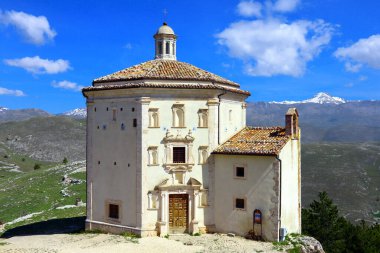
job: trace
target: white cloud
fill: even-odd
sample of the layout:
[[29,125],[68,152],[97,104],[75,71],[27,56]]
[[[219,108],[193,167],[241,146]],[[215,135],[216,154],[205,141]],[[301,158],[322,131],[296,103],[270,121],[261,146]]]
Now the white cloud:
[[364,39],[361,39],[352,45],[348,47],[343,47],[339,48],[334,52],[334,56],[344,61],[345,61],[345,66],[346,70],[352,72],[358,72],[363,65],[367,65],[371,67],[376,69],[380,69],[380,34],[376,34]]
[[124,45],[124,48],[129,50],[132,49],[132,44],[130,43],[128,43]]
[[25,96],[25,93],[23,91],[19,90],[11,90],[6,88],[0,87],[0,95],[4,95],[19,96]]
[[42,59],[38,56],[33,56],[35,57],[26,57],[18,59],[8,59],[4,61],[7,65],[16,67],[20,67],[31,73],[36,74],[54,74],[67,71],[70,68],[69,61],[61,59],[56,60]]
[[251,0],[249,1],[242,1],[238,4],[237,9],[238,14],[245,17],[261,17],[261,13],[262,7],[261,3]]
[[355,72],[357,72],[361,69],[362,65],[363,64],[354,64],[350,62],[346,62],[345,65],[345,67],[346,71],[351,72],[357,73]]
[[273,8],[274,11],[283,12],[289,12],[294,11],[300,2],[300,0],[279,0],[274,3]]
[[30,43],[38,45],[44,44],[48,40],[52,40],[56,36],[56,32],[50,28],[50,24],[45,16],[35,16],[23,12],[19,12],[11,10],[12,11],[0,12],[0,23],[7,25],[11,25],[15,27]]
[[275,19],[265,20],[243,21],[233,23],[220,33],[216,35],[219,44],[227,47],[230,56],[244,61],[247,74],[255,76],[259,76],[288,75],[297,77],[303,75],[305,71],[307,62],[313,60],[320,52],[323,46],[329,44],[334,29],[332,25],[321,20],[313,22],[304,20],[297,21],[292,23],[283,23]]
[[65,80],[60,82],[54,81],[52,82],[52,86],[56,88],[61,88],[70,90],[79,91],[83,88],[85,87],[80,85],[79,85],[76,83]]

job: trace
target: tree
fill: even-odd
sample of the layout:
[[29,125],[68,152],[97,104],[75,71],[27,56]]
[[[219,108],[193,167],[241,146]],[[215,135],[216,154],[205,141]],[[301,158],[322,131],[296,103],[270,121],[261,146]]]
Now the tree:
[[41,165],[37,163],[34,165],[34,170],[37,170],[41,168]]
[[63,164],[67,164],[68,162],[68,160],[65,156],[62,162]]
[[347,228],[350,224],[342,217],[340,217],[337,206],[333,204],[332,200],[328,196],[326,192],[319,192],[319,201],[314,200],[310,205],[309,209],[302,209],[302,227],[303,233],[314,237],[321,242],[326,252],[332,253],[339,252],[343,252],[345,248],[345,236]]

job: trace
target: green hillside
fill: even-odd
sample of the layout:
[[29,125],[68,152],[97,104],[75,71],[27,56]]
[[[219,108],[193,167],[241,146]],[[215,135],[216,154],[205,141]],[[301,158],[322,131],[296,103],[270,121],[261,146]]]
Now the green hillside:
[[[80,198],[84,203],[86,198],[85,193],[86,186],[85,181],[85,162],[75,162],[67,165],[44,166],[40,169],[24,172],[17,172],[15,171],[4,173],[8,169],[0,166],[0,173],[2,173],[0,179],[0,221],[5,224],[5,228],[8,229],[30,223],[57,218],[75,217],[85,215],[85,206],[81,205],[76,206],[76,203]],[[70,179],[73,179],[74,183],[63,182],[62,180],[65,175]]]

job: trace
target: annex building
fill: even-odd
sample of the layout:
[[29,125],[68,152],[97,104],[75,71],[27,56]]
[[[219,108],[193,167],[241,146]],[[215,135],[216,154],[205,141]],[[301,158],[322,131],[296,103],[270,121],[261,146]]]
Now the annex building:
[[87,103],[87,229],[99,229],[114,233],[129,231],[142,236],[152,236],[179,233],[231,232],[242,236],[253,228],[253,212],[258,209],[261,213],[262,236],[265,240],[278,241],[280,228],[286,228],[288,232],[301,233],[301,203],[300,130],[298,126],[298,114],[296,109],[291,109],[284,115],[285,127],[246,127],[246,100],[250,93],[241,89],[239,84],[176,59],[177,36],[165,22],[155,34],[155,59],[122,70],[93,80],[92,86],[82,89]]

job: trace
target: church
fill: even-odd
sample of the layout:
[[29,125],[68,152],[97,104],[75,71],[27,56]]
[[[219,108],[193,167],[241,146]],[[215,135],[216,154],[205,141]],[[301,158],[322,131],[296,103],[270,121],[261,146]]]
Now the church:
[[87,170],[87,206],[86,229],[91,230],[98,229],[112,233],[131,232],[141,236],[163,236],[176,233],[232,233],[243,236],[251,230],[266,241],[279,241],[282,232],[301,233],[301,190],[300,133],[297,109],[291,108],[284,116],[284,127],[246,127],[246,99],[250,96],[249,92],[241,89],[239,84],[184,62],[178,61],[176,55],[177,37],[172,28],[165,23],[154,33],[155,51],[154,59],[93,80],[92,86],[82,89],[87,105],[87,144],[86,148]]

